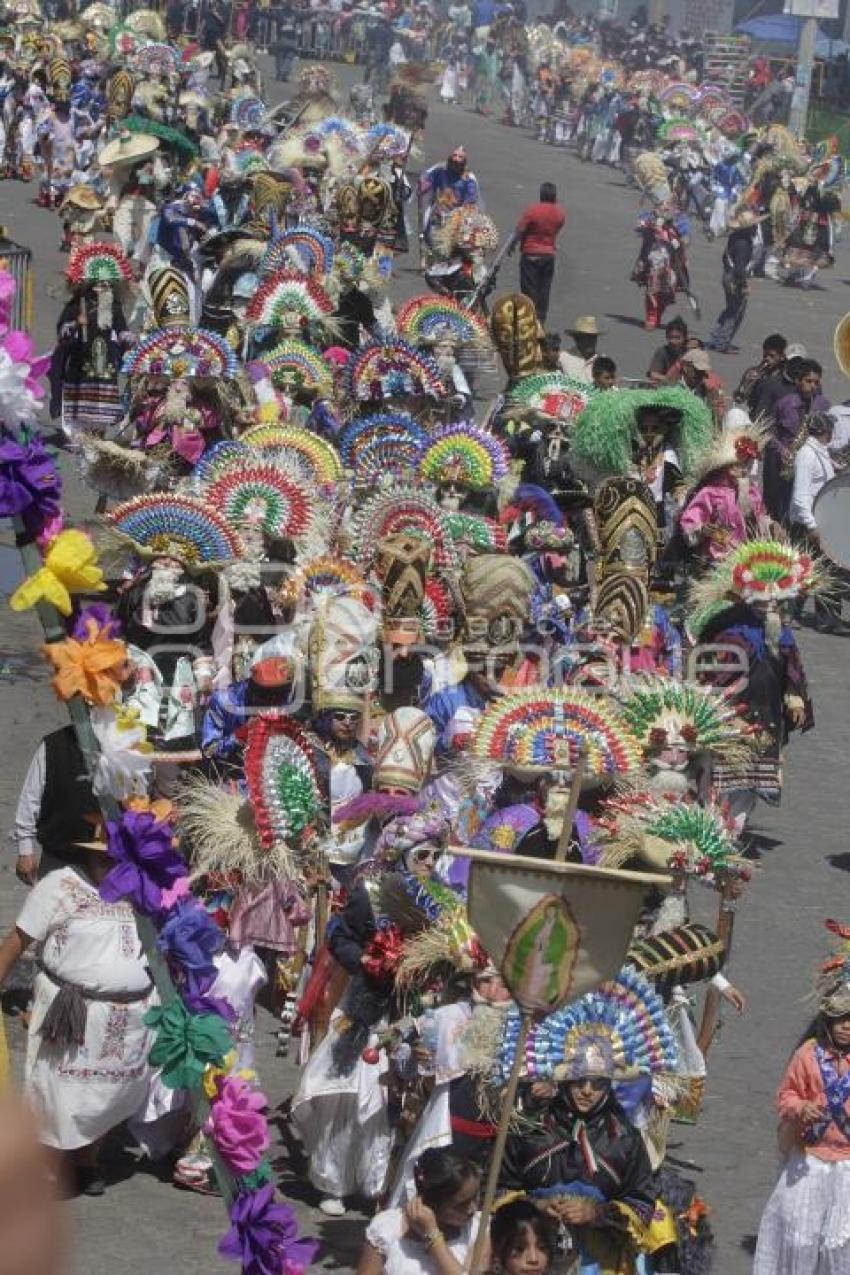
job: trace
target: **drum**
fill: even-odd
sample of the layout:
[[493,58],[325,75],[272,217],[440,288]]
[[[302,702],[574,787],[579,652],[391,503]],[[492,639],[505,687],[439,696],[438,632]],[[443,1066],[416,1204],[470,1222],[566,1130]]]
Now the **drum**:
[[840,568],[850,569],[850,470],[836,476],[825,484],[815,499],[813,510],[824,554]]

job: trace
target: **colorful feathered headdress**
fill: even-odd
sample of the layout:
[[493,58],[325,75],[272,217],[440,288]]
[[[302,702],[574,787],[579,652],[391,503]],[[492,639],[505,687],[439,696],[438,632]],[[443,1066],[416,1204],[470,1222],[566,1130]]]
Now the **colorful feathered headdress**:
[[270,244],[260,263],[259,273],[262,278],[284,271],[296,271],[321,281],[330,274],[334,263],[334,243],[328,236],[309,226],[300,226],[276,235]]
[[239,361],[235,352],[225,339],[216,333],[188,325],[157,330],[145,337],[125,355],[121,370],[123,375],[129,378],[146,375],[167,379],[178,378],[202,378],[208,380],[235,379],[239,370]]
[[689,600],[689,629],[697,637],[714,616],[729,602],[760,602],[774,604],[829,587],[828,577],[810,555],[788,542],[773,540],[748,541],[734,549],[692,588]]
[[824,922],[826,929],[840,942],[833,954],[822,963],[817,975],[815,985],[821,1010],[828,1018],[843,1017],[850,1012],[850,927],[842,925],[833,919]]
[[434,546],[434,565],[439,570],[459,570],[460,560],[448,529],[445,513],[434,500],[419,488],[397,485],[379,493],[364,502],[354,519],[351,556],[362,569],[368,570],[382,541],[392,536],[406,532],[419,534]]
[[436,429],[421,457],[419,472],[421,478],[439,485],[453,482],[474,490],[485,490],[493,487],[508,474],[510,466],[510,455],[505,443],[472,421],[461,421]]
[[560,372],[542,372],[521,378],[506,392],[506,405],[513,409],[539,413],[544,416],[571,424],[598,393],[593,386],[576,380]]
[[[620,1080],[675,1072],[678,1056],[675,1040],[667,1020],[663,1001],[651,984],[633,968],[626,965],[614,979],[543,1019],[532,1027],[526,1049],[524,1074],[528,1079],[561,1081],[594,1074]],[[513,1009],[506,1018],[495,1069],[497,1082],[504,1085],[510,1072],[520,1025],[519,1012]]]
[[453,298],[438,297],[432,294],[423,294],[412,298],[399,309],[396,316],[396,325],[399,335],[414,345],[421,346],[446,340],[457,346],[477,346],[485,349],[490,345],[488,325],[485,319],[464,307]]
[[573,771],[581,752],[585,755],[585,774],[589,779],[612,779],[636,770],[641,765],[641,752],[638,743],[599,696],[557,688],[547,689],[533,688],[506,695],[488,705],[478,720],[470,750],[470,757],[527,777],[558,771]]
[[347,383],[350,396],[358,402],[381,402],[386,399],[428,396],[437,399],[445,397],[446,391],[435,362],[401,339],[386,339],[370,343],[355,353],[347,367]]
[[94,242],[76,244],[72,251],[66,273],[66,278],[72,286],[77,287],[105,282],[110,284],[129,283],[133,281],[132,269],[126,256],[118,244]]
[[294,473],[300,473],[306,482],[314,482],[320,486],[329,486],[339,481],[343,476],[343,469],[337,452],[333,445],[304,427],[293,425],[258,425],[252,427],[242,435],[242,442],[261,453],[265,459]]
[[685,388],[673,386],[654,389],[621,390],[594,394],[576,420],[571,439],[571,452],[576,458],[602,474],[626,475],[632,467],[634,448],[640,442],[639,417],[642,410],[657,409],[677,422],[670,425],[670,445],[676,450],[682,472],[690,476],[711,442],[713,429],[711,413],[707,405]]
[[339,439],[340,456],[346,469],[352,472],[357,482],[375,483],[384,475],[412,474],[417,468],[429,440],[429,432],[406,413],[382,412],[353,420],[342,432]]
[[297,540],[309,534],[316,519],[316,506],[305,486],[299,479],[271,463],[256,463],[226,470],[205,486],[201,498],[222,515],[230,526],[238,526],[243,523],[257,523],[269,536]]
[[611,839],[602,846],[600,866],[619,867],[634,856],[655,870],[679,872],[713,885],[721,886],[731,877],[748,881],[752,869],[741,856],[733,820],[726,809],[715,804],[701,805],[691,801],[665,797],[644,791],[609,799],[601,808],[600,823]]
[[202,501],[187,496],[164,493],[149,493],[116,506],[105,515],[105,523],[120,537],[132,543],[135,550],[143,557],[174,557],[189,566],[202,567],[226,563],[242,555],[243,549],[238,534],[225,517]]

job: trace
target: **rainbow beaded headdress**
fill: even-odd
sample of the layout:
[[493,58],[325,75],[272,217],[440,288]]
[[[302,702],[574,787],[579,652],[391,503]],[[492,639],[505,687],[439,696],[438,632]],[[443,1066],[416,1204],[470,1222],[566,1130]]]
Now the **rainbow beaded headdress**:
[[309,534],[317,516],[315,506],[304,486],[298,479],[270,463],[257,463],[229,469],[219,475],[205,487],[202,498],[223,516],[231,526],[250,521],[261,526],[271,536],[296,540]]
[[137,346],[127,352],[122,363],[121,373],[129,378],[146,375],[168,379],[175,378],[201,378],[209,380],[233,379],[238,375],[239,361],[234,350],[224,338],[213,332],[187,325],[155,331],[142,339]]
[[351,556],[364,571],[370,568],[381,542],[392,536],[407,532],[419,534],[434,545],[434,565],[437,570],[458,570],[460,559],[449,532],[445,514],[434,500],[419,488],[400,485],[394,485],[364,502],[354,518]]
[[241,441],[263,454],[264,458],[291,471],[300,473],[306,482],[314,482],[320,486],[329,486],[343,478],[342,466],[337,452],[333,445],[304,427],[292,425],[266,425],[260,424],[252,427],[243,434]]
[[[674,1073],[677,1064],[678,1052],[661,997],[649,981],[631,967],[625,966],[614,979],[549,1015],[533,1026],[527,1041],[524,1071],[527,1078],[537,1080],[577,1080],[589,1075],[623,1080],[635,1077]],[[496,1061],[496,1077],[499,1083],[505,1083],[510,1072],[520,1025],[519,1011],[511,1010],[506,1018],[499,1052]]]
[[129,283],[133,281],[132,269],[126,256],[118,244],[95,242],[77,243],[72,250],[65,276],[72,286],[77,287],[99,283]]
[[350,422],[341,433],[338,444],[342,463],[358,482],[375,483],[386,474],[413,474],[429,442],[429,432],[406,413],[385,412],[372,414]]
[[437,399],[445,398],[446,391],[435,362],[401,339],[388,339],[367,344],[352,356],[347,369],[347,384],[350,396],[359,402],[381,402],[386,399],[428,396]]
[[333,390],[333,379],[331,370],[323,358],[307,343],[297,339],[283,341],[260,355],[257,361],[266,368],[273,385],[278,388],[293,391],[308,391],[327,395]]
[[105,515],[105,523],[121,537],[131,542],[136,551],[143,557],[174,557],[189,566],[206,567],[224,564],[242,555],[242,546],[238,535],[225,517],[202,501],[186,496],[163,493],[149,493],[116,506]]
[[276,235],[270,244],[260,263],[259,272],[261,278],[284,271],[298,271],[312,278],[320,280],[330,274],[334,263],[334,245],[331,239],[312,227],[300,226]]
[[573,772],[581,752],[585,754],[585,775],[596,780],[613,779],[638,769],[642,760],[639,745],[599,696],[574,692],[564,688],[532,688],[504,696],[489,705],[478,720],[470,751],[471,758],[503,768],[521,777],[531,778],[554,771]]
[[453,482],[474,490],[482,490],[493,487],[508,474],[510,467],[510,455],[505,443],[472,421],[463,421],[440,427],[434,431],[429,444],[422,454],[418,472],[422,479],[440,485]]
[[490,345],[489,332],[486,320],[465,308],[453,298],[441,298],[428,293],[411,298],[396,313],[396,327],[399,335],[412,344],[420,346],[449,340],[455,346],[468,346],[473,345],[486,348]]

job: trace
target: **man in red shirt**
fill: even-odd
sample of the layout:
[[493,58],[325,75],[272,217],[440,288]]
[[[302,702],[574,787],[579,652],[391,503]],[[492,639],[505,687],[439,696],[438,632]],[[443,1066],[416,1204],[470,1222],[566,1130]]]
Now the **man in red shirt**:
[[529,205],[522,213],[511,241],[510,254],[520,243],[520,291],[534,302],[539,321],[544,324],[548,313],[550,292],[554,273],[557,237],[566,222],[565,212],[557,202],[556,186],[550,182],[544,182],[540,187],[539,202]]

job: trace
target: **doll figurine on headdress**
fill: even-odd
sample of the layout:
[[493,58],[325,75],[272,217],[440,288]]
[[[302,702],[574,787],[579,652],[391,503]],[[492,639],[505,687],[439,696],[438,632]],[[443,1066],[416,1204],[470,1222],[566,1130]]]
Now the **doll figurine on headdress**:
[[177,378],[170,381],[165,392],[157,390],[145,398],[141,406],[134,414],[133,422],[141,446],[145,449],[166,447],[177,461],[189,466],[196,463],[213,440],[218,423],[215,412],[209,405],[194,403],[191,380],[184,378]]

